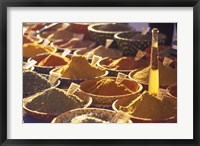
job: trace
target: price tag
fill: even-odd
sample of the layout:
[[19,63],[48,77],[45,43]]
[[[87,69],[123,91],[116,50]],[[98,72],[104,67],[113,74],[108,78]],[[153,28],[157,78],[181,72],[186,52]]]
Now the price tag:
[[23,69],[28,69],[35,65],[37,62],[38,61],[32,60],[30,61],[23,66]]
[[106,41],[105,48],[108,49],[112,43],[113,41],[113,39],[106,39]]
[[42,43],[43,46],[46,46],[50,44],[50,41],[46,39],[44,39],[44,41]]
[[50,83],[54,84],[58,79],[60,76],[61,78],[61,74],[59,73],[54,72],[50,72],[50,75],[48,79],[50,82]]
[[158,91],[157,98],[162,100],[164,96],[165,98],[167,94],[167,90],[165,89],[159,88]]
[[94,66],[95,66],[100,59],[102,59],[102,57],[95,55],[94,54],[92,60],[91,65]]
[[81,34],[75,33],[74,32],[73,37],[80,39],[78,40],[83,40],[84,36],[84,34]]
[[144,52],[140,50],[139,49],[135,57],[135,61],[138,61],[139,60],[146,55],[146,52]]
[[111,123],[128,123],[128,122],[131,117],[132,116],[122,111],[120,111],[111,119]]
[[126,74],[122,73],[119,72],[116,79],[116,84],[120,84],[127,76]]
[[69,54],[70,54],[71,50],[67,49],[65,49],[62,54],[61,56],[64,57]]
[[81,86],[72,82],[70,85],[70,86],[67,91],[68,94],[72,94],[77,91],[80,87]]
[[144,35],[145,35],[149,32],[150,28],[151,27],[143,27],[141,32],[143,36]]
[[167,57],[164,57],[163,64],[163,65],[167,65],[166,66],[171,64],[173,61],[173,60]]

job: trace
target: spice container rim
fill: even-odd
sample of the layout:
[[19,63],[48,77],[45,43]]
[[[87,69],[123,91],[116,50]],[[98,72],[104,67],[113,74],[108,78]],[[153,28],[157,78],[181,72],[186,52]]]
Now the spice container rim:
[[88,31],[97,32],[98,33],[113,34],[113,35],[120,32],[126,32],[135,31],[135,28],[133,28],[129,26],[126,27],[131,29],[130,30],[120,31],[108,31],[100,30],[93,28],[96,26],[106,25],[111,24],[119,24],[117,23],[95,23],[88,26]]

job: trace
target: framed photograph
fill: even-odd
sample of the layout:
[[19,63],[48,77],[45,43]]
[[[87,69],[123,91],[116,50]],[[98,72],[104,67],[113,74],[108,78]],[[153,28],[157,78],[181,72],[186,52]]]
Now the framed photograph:
[[175,0],[165,1],[153,0],[149,1],[143,0],[106,0],[82,0],[35,0],[31,1],[21,0],[5,0],[0,3],[1,14],[0,18],[1,26],[0,72],[1,78],[0,82],[1,104],[0,112],[1,118],[1,145],[103,145],[107,144],[122,145],[186,145],[190,146],[199,144],[199,111],[198,104],[199,69],[198,65],[199,61],[199,18],[200,2],[196,0]]

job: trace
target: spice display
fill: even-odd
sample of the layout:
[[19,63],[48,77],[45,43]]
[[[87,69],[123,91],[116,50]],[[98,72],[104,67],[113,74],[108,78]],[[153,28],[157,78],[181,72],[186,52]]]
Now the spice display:
[[103,57],[107,57],[112,58],[121,57],[122,55],[122,53],[118,50],[105,48],[105,47],[101,45],[99,46],[94,49],[93,49],[90,51],[84,54],[84,56],[86,56],[87,58],[91,58],[94,56],[92,55],[97,55]]
[[148,62],[147,62],[143,60],[135,61],[136,60],[132,57],[121,57],[121,58],[113,60],[108,58],[109,59],[107,59],[102,62],[100,62],[100,65],[104,66],[103,67],[115,70],[132,70],[134,69],[147,67],[149,65]]
[[96,77],[101,76],[105,74],[105,70],[103,70],[94,66],[90,65],[86,58],[82,56],[73,56],[70,61],[69,64],[57,70],[56,72],[58,72],[62,74],[62,77],[73,79],[87,79]]
[[60,54],[54,53],[55,54],[51,54],[39,55],[35,57],[32,58],[37,61],[37,64],[35,65],[44,66],[53,66],[53,67],[57,66],[66,65],[69,61],[70,63],[70,59],[66,57],[62,57]]
[[[119,22],[110,23],[98,22],[65,22],[45,23],[23,22],[23,29],[22,33],[23,39],[22,43],[23,47],[23,65],[21,70],[23,74],[23,123],[41,122],[62,123],[122,123],[149,122],[153,123],[162,122],[175,122],[177,118],[177,55],[171,52],[171,48],[177,52],[177,45],[171,45],[176,38],[177,23],[167,23],[164,27],[162,22],[150,27],[153,23],[149,22],[145,23],[137,23],[133,22],[129,23]],[[164,31],[173,26],[173,32]]]
[[25,70],[23,72],[23,97],[25,97],[29,95],[34,94],[41,91],[51,87],[52,86],[48,80],[39,74],[33,71],[29,71]]
[[[174,69],[169,66],[165,66],[161,63],[163,62],[159,62],[159,79],[160,85],[169,85],[175,83],[176,83],[177,79],[177,70],[176,68]],[[143,69],[138,69],[138,72],[137,72],[131,77],[135,80],[139,82],[144,84],[148,84],[149,80],[150,67],[147,67]]]
[[176,117],[177,113],[176,100],[172,99],[171,99],[168,97],[157,98],[157,97],[153,95],[148,95],[150,94],[146,91],[145,91],[140,95],[128,105],[124,107],[122,106],[121,105],[119,109],[126,112],[135,117],[144,118],[148,119],[159,120],[166,119],[172,117]]
[[84,91],[84,92],[91,93],[97,95],[103,95],[107,96],[120,95],[129,94],[133,93],[136,89],[135,88],[137,87],[132,87],[132,89],[130,89],[123,83],[125,82],[123,82],[119,84],[116,83],[114,79],[110,78],[106,78],[102,79],[90,81],[89,80],[87,85],[86,83],[87,83],[86,81],[84,85],[84,81],[81,85],[80,89]]
[[50,114],[58,114],[71,110],[71,109],[80,108],[84,106],[83,101],[78,97],[74,95],[70,95],[68,94],[63,90],[56,88],[51,88],[49,89],[48,89],[43,92],[37,93],[37,94],[33,96],[32,100],[26,105],[27,107],[28,108],[34,111],[42,112]]
[[56,49],[50,46],[44,46],[40,44],[32,43],[26,43],[28,44],[24,44],[23,47],[23,56],[28,57],[32,57],[38,55],[36,54],[47,53],[51,53],[56,51]]

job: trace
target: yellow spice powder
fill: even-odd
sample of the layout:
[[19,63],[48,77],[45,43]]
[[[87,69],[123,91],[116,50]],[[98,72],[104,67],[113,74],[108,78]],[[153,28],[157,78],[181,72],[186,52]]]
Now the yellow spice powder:
[[65,66],[57,70],[56,72],[58,72],[62,74],[62,77],[73,79],[90,79],[96,77],[101,76],[105,74],[105,70],[98,68],[95,66],[90,65],[86,58],[82,56],[73,56],[71,60],[68,65]]
[[135,117],[151,119],[156,120],[160,120],[165,119],[171,117],[176,117],[177,113],[177,105],[176,100],[172,99],[171,99],[168,97],[163,97],[163,100],[160,99],[155,96],[151,95],[146,91],[143,92],[143,93],[134,100],[127,106],[123,107],[124,106],[120,106],[120,110],[122,110],[126,112]]
[[47,53],[55,52],[56,50],[56,49],[50,46],[45,46],[40,44],[34,43],[25,43],[27,44],[23,44],[23,56],[26,57],[32,57],[38,55],[36,54]]
[[[109,79],[104,78],[106,79],[102,79],[96,82],[92,85],[90,83],[89,85],[84,87],[84,91],[90,93],[98,95],[103,95],[107,96],[120,95],[129,94],[133,93],[133,91],[129,89],[126,85],[122,83],[118,84],[117,85],[114,79],[107,78]],[[133,90],[135,90],[134,88]]]

